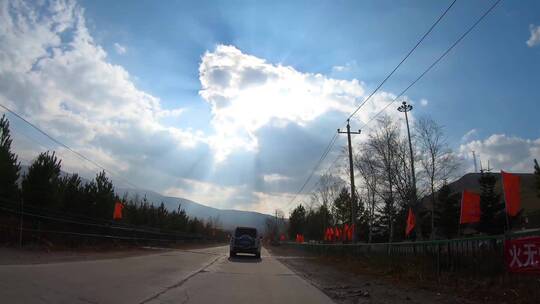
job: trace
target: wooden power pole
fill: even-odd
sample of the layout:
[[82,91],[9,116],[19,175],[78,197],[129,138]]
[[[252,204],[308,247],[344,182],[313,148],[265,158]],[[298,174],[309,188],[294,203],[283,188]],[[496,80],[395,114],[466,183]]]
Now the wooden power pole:
[[[351,134],[360,134],[362,130],[358,130],[358,132],[351,132],[350,127],[350,121],[351,120],[347,119],[347,131],[342,131],[338,128],[338,133],[342,134],[347,133],[348,143],[349,165],[350,176],[351,194],[351,223],[356,231],[356,211],[355,208],[356,196],[356,192],[354,178],[353,156],[352,149],[351,138]],[[356,241],[356,232],[354,230],[352,242],[355,243]]]

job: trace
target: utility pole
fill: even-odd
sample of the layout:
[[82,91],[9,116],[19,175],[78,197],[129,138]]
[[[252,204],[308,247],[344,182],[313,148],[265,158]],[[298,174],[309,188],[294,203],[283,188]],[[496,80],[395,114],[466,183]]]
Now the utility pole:
[[[362,130],[358,130],[358,132],[351,132],[350,127],[350,121],[351,120],[347,119],[347,127],[346,125],[347,130],[346,132],[339,130],[341,129],[336,130],[341,134],[346,133],[348,138],[349,165],[351,190],[351,223],[356,230],[356,212],[355,208],[356,196],[356,192],[354,178],[353,156],[352,149],[351,138],[351,134],[360,134]],[[352,242],[355,243],[356,241],[356,231],[353,232],[353,238]]]
[[274,237],[276,241],[279,240],[279,232],[278,215],[278,211],[279,210],[275,209],[275,221],[274,230],[272,234],[272,240],[274,240]]
[[[406,101],[403,101],[401,106],[397,110],[405,114],[407,129],[408,138],[410,154],[411,170],[412,181],[413,185],[412,184],[411,207],[416,208],[417,200],[416,181],[414,163],[414,158],[411,139],[410,131],[407,112],[411,111],[413,108],[413,106],[406,103]],[[432,226],[433,228],[434,209],[435,206],[432,206]],[[432,230],[432,236],[433,234],[433,229]]]

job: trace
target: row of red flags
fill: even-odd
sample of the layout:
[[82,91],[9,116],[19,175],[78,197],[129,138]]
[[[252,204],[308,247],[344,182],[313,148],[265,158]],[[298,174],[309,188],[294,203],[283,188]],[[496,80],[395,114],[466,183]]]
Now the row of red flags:
[[[502,171],[501,172],[506,213],[510,216],[516,216],[519,212],[521,208],[520,185],[520,176]],[[461,205],[460,224],[473,223],[479,222],[481,217],[480,200],[480,195],[471,191],[463,190]]]
[[324,235],[324,240],[327,241],[352,241],[355,228],[355,227],[354,223],[353,225],[344,224],[342,228],[340,227],[330,227],[326,228]]
[[[520,185],[520,177],[517,175],[502,171],[501,172],[506,213],[510,216],[516,216],[519,212],[521,208]],[[462,195],[460,219],[460,224],[476,223],[480,221],[481,216],[480,199],[480,195],[476,193],[466,190],[464,190]],[[409,209],[407,220],[406,233],[407,237],[412,231],[416,224],[415,216],[413,210]]]

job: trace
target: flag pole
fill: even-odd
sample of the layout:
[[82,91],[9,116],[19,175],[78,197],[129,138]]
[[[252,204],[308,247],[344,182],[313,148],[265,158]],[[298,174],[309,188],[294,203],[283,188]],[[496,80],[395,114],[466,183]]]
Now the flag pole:
[[462,196],[460,204],[460,215],[458,225],[458,236],[461,237],[461,225],[462,221],[463,205],[464,194],[465,190],[462,191]]
[[509,219],[508,214],[508,208],[507,204],[506,193],[504,185],[504,172],[505,171],[501,170],[501,181],[503,192],[503,198],[505,209],[506,230],[507,233],[510,229]]

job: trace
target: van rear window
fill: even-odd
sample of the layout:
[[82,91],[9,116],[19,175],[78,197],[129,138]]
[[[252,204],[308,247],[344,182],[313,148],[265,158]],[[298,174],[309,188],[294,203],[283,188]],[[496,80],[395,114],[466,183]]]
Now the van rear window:
[[235,232],[235,237],[239,237],[243,235],[248,235],[253,238],[255,238],[257,235],[257,230],[252,228],[237,228]]

